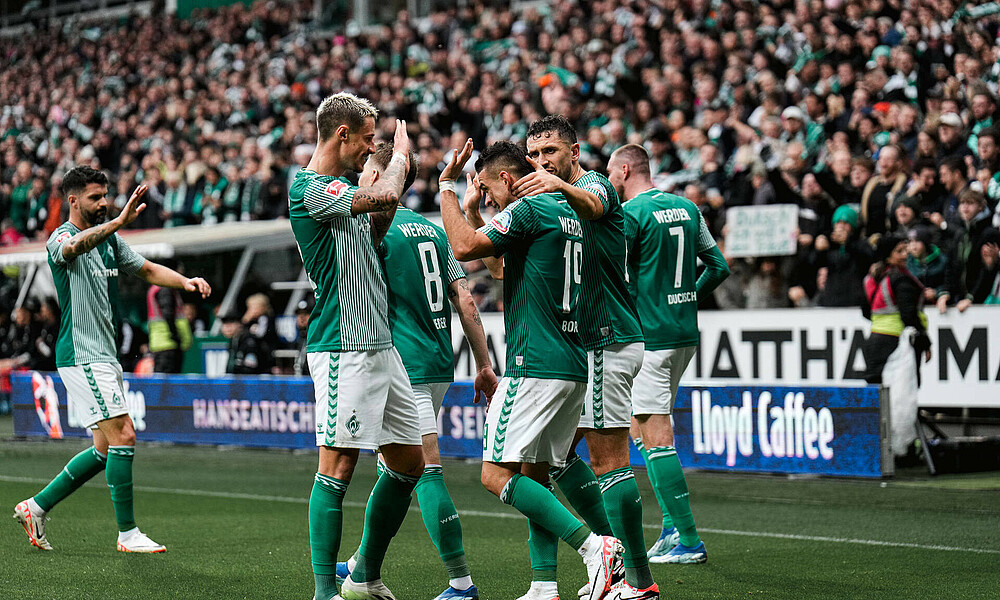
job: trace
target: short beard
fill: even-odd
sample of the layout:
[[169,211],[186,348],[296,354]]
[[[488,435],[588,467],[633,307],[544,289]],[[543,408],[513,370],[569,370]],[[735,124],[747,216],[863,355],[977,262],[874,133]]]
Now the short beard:
[[102,215],[99,211],[87,212],[82,210],[82,215],[87,222],[91,226],[96,226],[106,221],[107,215],[107,211],[105,210]]

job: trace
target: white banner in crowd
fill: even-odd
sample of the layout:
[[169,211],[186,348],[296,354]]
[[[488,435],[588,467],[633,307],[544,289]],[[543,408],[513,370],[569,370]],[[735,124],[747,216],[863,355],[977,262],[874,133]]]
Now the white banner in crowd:
[[726,210],[726,235],[725,239],[726,257],[756,257],[792,255],[797,251],[797,241],[799,206],[792,204],[783,205],[749,206],[732,207]]
[[[871,326],[858,309],[790,309],[780,310],[705,311],[700,314],[701,344],[681,383],[703,382],[721,384],[762,385],[833,385],[861,381],[866,367],[862,347]],[[1000,307],[983,306],[971,308],[962,314],[951,308],[944,316],[932,308],[925,310],[929,320],[929,334],[933,343],[931,361],[921,365],[922,383],[919,394],[920,407],[1000,407]],[[483,322],[494,365],[504,366],[505,348],[503,314],[483,314]],[[457,358],[456,380],[466,380],[474,377],[475,365],[457,318],[453,330]]]

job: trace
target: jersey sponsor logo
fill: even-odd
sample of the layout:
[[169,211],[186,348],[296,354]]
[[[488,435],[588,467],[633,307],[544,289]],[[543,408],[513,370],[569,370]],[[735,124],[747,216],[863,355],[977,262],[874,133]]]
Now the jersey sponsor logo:
[[512,218],[510,213],[508,210],[504,210],[495,215],[491,222],[492,226],[498,231],[503,234],[508,233]]
[[349,186],[341,181],[337,180],[330,183],[326,189],[326,193],[336,198],[338,198],[347,190]]
[[61,243],[66,240],[72,237],[72,234],[69,232],[63,232],[58,236],[56,237],[55,242],[57,243]]
[[118,277],[118,268],[107,269],[97,268],[92,269],[92,275],[99,277],[103,277],[107,278],[114,277]]
[[689,212],[683,209],[677,208],[671,208],[669,209],[657,210],[652,213],[657,222],[662,224],[683,221],[690,221],[692,218]]

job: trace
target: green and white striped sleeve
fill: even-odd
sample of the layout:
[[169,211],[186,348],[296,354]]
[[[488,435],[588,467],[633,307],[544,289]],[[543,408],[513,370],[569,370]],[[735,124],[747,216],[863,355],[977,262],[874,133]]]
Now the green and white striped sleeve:
[[316,177],[307,183],[303,196],[303,203],[310,217],[321,222],[329,221],[336,218],[352,216],[351,207],[355,193],[358,188],[336,178]]
[[128,243],[117,233],[115,233],[117,252],[117,260],[120,269],[130,275],[135,275],[144,266],[146,259],[132,249]]
[[69,232],[59,228],[51,234],[46,243],[46,249],[50,258],[54,264],[62,266],[68,263],[63,254],[63,246],[74,236]]
[[458,262],[455,257],[450,242],[447,245],[447,260],[448,282],[449,284],[457,280],[465,277],[466,275],[460,264]]
[[717,245],[711,233],[703,216],[699,210],[699,231],[697,243],[697,252],[703,252],[709,250]]

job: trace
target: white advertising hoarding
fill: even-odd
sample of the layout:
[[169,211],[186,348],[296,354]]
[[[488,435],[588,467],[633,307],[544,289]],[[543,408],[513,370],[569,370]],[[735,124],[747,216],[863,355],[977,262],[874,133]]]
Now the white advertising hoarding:
[[[681,383],[701,382],[721,384],[832,385],[861,381],[865,368],[862,346],[871,326],[858,309],[815,309],[719,311],[700,312],[701,345]],[[933,343],[931,361],[921,365],[922,383],[919,395],[920,407],[1000,407],[1000,307],[976,306],[961,314],[952,308],[943,316],[934,308],[925,310],[929,320],[928,332]],[[493,362],[502,370],[505,354],[505,339],[502,313],[482,315]],[[453,332],[456,354],[456,380],[471,379],[476,368],[456,317]]]

